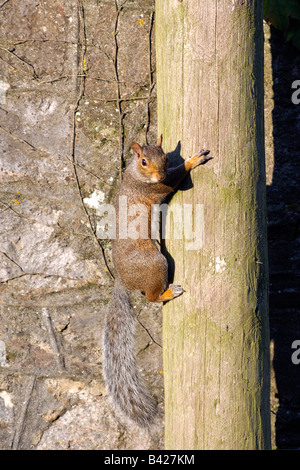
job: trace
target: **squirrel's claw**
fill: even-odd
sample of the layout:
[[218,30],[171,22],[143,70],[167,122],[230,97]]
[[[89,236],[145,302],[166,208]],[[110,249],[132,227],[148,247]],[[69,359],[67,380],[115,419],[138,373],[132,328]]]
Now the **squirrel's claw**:
[[204,157],[200,160],[199,160],[196,166],[203,164],[212,159],[214,158],[211,156],[209,156],[210,150],[206,149],[202,149],[196,154],[197,158]]
[[198,151],[198,156],[202,156],[205,155],[205,156],[209,154],[210,152],[210,150],[206,149],[202,149]]

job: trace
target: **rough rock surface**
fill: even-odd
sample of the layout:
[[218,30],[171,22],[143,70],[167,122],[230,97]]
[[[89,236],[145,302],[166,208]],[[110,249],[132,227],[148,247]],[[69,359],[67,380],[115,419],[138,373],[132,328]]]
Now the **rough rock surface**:
[[[0,440],[2,449],[135,449],[161,448],[162,442],[163,419],[152,433],[142,433],[132,426],[123,425],[113,413],[108,402],[101,372],[102,337],[104,317],[112,285],[109,240],[97,240],[97,208],[100,202],[112,203],[119,184],[121,170],[130,154],[130,142],[137,139],[141,144],[156,139],[155,91],[155,65],[153,49],[153,1],[51,0],[10,0],[0,5],[0,182],[0,283]],[[133,300],[137,317],[137,352],[139,364],[152,392],[162,401],[161,312],[157,306],[150,306],[138,296]]]

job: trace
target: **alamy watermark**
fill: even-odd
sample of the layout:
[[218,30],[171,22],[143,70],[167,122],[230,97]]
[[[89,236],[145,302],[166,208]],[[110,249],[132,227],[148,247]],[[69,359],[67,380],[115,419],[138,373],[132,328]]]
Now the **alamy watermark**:
[[292,89],[296,89],[297,90],[293,92],[291,97],[292,103],[296,105],[300,104],[300,80],[295,80],[292,84]]
[[[204,204],[174,204],[170,207],[166,204],[151,204],[151,214],[149,214],[147,206],[143,204],[128,204],[127,196],[119,196],[119,210],[118,221],[115,207],[111,204],[101,203],[96,207],[96,213],[100,220],[97,225],[97,238],[102,239],[167,239],[171,238],[171,233],[173,239],[181,239],[185,241],[185,250],[198,250],[203,247],[204,239]],[[152,219],[149,227],[149,217]]]
[[292,349],[295,349],[291,356],[292,363],[295,365],[299,365],[300,363],[300,340],[294,340],[291,346]]
[[6,103],[6,95],[7,91],[10,87],[10,85],[6,82],[0,79],[0,105],[5,105]]

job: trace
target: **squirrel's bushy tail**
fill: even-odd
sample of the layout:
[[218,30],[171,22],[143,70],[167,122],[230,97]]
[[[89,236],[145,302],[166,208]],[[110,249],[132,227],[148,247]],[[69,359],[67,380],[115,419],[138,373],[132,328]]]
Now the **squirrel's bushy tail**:
[[110,396],[114,405],[125,415],[142,427],[148,427],[153,421],[157,411],[156,403],[149,393],[145,386],[137,368],[134,352],[134,340],[135,320],[130,301],[129,294],[117,278],[112,294],[111,300],[108,306],[104,336],[104,353],[103,368],[106,385]]

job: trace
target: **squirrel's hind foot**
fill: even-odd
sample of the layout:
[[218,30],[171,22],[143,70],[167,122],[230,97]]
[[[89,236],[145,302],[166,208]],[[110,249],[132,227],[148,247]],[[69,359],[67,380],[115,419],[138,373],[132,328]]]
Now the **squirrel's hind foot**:
[[169,289],[171,290],[173,294],[173,298],[175,298],[181,295],[185,292],[183,288],[180,285],[172,284],[170,286],[169,284]]
[[160,296],[156,301],[159,302],[165,302],[173,299],[181,295],[185,292],[183,288],[179,285],[171,284],[167,287],[169,288],[162,294]]

